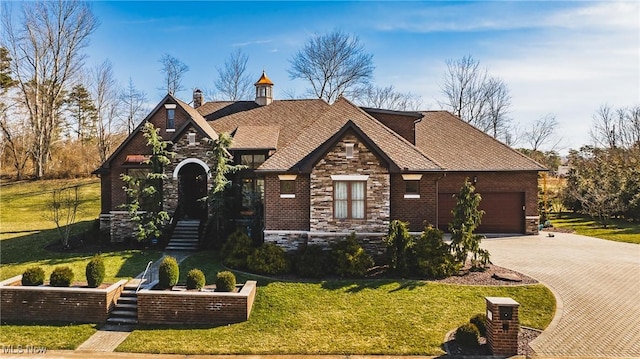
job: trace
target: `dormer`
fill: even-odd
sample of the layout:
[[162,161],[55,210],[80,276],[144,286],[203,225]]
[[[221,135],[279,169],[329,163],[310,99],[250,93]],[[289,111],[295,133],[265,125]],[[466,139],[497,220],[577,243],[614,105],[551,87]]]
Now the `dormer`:
[[273,96],[272,92],[273,88],[273,83],[266,75],[265,71],[263,71],[262,75],[258,81],[254,85],[256,88],[256,95],[255,102],[261,106],[265,106],[271,104],[273,100]]

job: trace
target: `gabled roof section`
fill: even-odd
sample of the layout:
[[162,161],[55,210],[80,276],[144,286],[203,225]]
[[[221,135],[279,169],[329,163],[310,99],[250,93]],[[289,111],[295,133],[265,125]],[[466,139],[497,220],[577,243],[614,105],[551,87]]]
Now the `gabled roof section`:
[[546,171],[547,169],[542,165],[446,111],[426,111],[423,120],[415,125],[416,146],[428,156],[444,166],[450,171]]
[[212,101],[204,104],[196,109],[207,121],[213,121],[223,117],[237,113],[251,110],[260,107],[255,101]]
[[232,145],[228,148],[231,150],[246,150],[263,149],[272,150],[277,148],[278,139],[280,130],[280,126],[243,126],[238,127],[234,135]]
[[180,106],[188,115],[191,121],[188,121],[176,131],[174,135],[172,136],[171,141],[175,142],[176,139],[180,137],[186,128],[191,124],[202,133],[208,137],[214,140],[218,138],[218,135],[214,129],[210,126],[202,115],[198,111],[179,99],[175,99],[178,106]]
[[292,171],[305,165],[304,160],[312,158],[311,154],[333,138],[335,134],[344,129],[349,122],[356,128],[378,148],[390,162],[390,167],[394,167],[402,171],[438,171],[444,169],[438,163],[430,159],[417,148],[396,133],[391,130],[343,97],[341,97],[326,111],[309,126],[303,130],[299,130],[297,138],[287,146],[279,150],[257,169],[264,171]]

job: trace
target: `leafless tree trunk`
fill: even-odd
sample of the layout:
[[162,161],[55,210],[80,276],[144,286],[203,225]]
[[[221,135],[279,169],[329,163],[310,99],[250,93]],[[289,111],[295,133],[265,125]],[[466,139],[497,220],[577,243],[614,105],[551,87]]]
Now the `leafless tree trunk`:
[[172,95],[175,95],[175,93],[184,89],[182,85],[182,79],[184,75],[189,69],[189,67],[177,58],[166,53],[162,55],[159,61],[162,65],[161,73],[164,72],[165,86],[160,89],[168,91],[166,92]]
[[548,114],[533,122],[529,128],[524,131],[522,136],[524,141],[532,151],[539,151],[541,147],[555,140],[550,149],[548,150],[555,150],[561,139],[554,136],[558,123],[554,114]]
[[501,79],[489,76],[487,69],[480,67],[480,63],[469,55],[457,60],[446,60],[447,71],[440,86],[446,100],[440,103],[455,115],[496,138],[500,136],[506,137],[509,120],[507,116],[511,100],[508,88]]
[[630,148],[636,144],[640,143],[640,105],[636,105],[631,107],[615,109],[608,105],[602,105],[593,117],[593,127],[590,131],[591,138],[596,146],[600,146],[606,148]]
[[118,89],[117,84],[113,76],[112,64],[107,60],[95,68],[92,74],[92,89],[97,115],[97,137],[98,141],[97,145],[101,163],[105,161],[110,153],[113,146],[113,134],[116,130],[114,123],[117,115],[118,97]]
[[51,144],[59,133],[60,119],[60,111],[65,91],[81,67],[84,57],[81,51],[88,43],[88,37],[97,28],[97,21],[88,4],[80,2],[62,1],[21,2],[21,17],[19,23],[14,22],[11,10],[8,6],[4,7],[2,46],[6,47],[13,59],[12,70],[26,108],[34,141],[33,150],[34,171],[37,178],[44,176],[50,154]]
[[142,91],[137,90],[133,83],[132,79],[130,78],[127,86],[121,93],[119,97],[123,108],[122,110],[125,115],[124,122],[127,132],[127,134],[131,134],[135,128],[137,123],[142,119],[147,110],[145,106],[146,100],[146,93]]
[[69,240],[71,233],[72,225],[76,223],[76,217],[80,203],[78,192],[78,186],[70,188],[63,188],[58,190],[54,190],[51,205],[51,219],[55,224],[60,238],[61,244],[64,248],[68,248],[69,244]]
[[2,142],[0,145],[4,153],[16,172],[16,179],[20,180],[23,178],[26,165],[31,151],[30,147],[32,142],[28,125],[24,114],[18,114],[12,105],[11,107],[5,107],[0,110],[0,126]]
[[367,85],[371,77],[374,68],[371,54],[365,53],[364,48],[357,37],[338,30],[324,35],[317,35],[308,40],[303,49],[297,52],[290,61],[291,67],[288,71],[291,79],[302,79],[308,82],[311,87],[310,93],[330,103],[334,101],[342,94],[349,95],[360,86]]
[[360,106],[402,111],[415,111],[420,110],[421,104],[421,100],[419,96],[411,93],[403,93],[395,90],[395,88],[391,85],[384,87],[378,87],[370,85],[361,89],[354,99]]
[[246,100],[252,97],[253,89],[253,80],[251,75],[246,73],[248,59],[248,55],[244,54],[240,49],[231,53],[229,57],[225,62],[223,67],[217,68],[218,77],[215,82],[215,86],[217,93],[221,95],[222,99],[231,101]]

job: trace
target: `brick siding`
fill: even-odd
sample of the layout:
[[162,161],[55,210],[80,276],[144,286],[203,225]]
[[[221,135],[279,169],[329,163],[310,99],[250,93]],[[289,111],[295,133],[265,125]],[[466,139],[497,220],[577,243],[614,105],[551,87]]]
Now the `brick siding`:
[[435,226],[437,218],[437,207],[436,209],[437,198],[436,189],[437,183],[444,175],[440,173],[436,174],[427,173],[422,175],[419,185],[420,198],[404,198],[405,192],[405,182],[401,174],[393,174],[391,177],[391,218],[409,222],[409,231],[421,232],[425,226],[430,224]]
[[265,208],[265,228],[268,230],[289,230],[308,231],[310,220],[310,202],[309,175],[305,174],[298,174],[295,183],[295,198],[280,198],[280,181],[277,175],[265,175],[265,198],[264,202]]
[[119,281],[106,289],[38,286],[21,286],[21,275],[2,281],[0,285],[0,305],[2,309],[2,320],[50,321],[58,321],[88,323],[103,323],[107,320],[109,313],[122,293],[126,280]]

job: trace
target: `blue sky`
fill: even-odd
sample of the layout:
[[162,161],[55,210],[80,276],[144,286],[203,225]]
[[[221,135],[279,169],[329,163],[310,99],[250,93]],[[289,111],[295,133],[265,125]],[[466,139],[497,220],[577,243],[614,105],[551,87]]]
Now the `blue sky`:
[[163,95],[158,89],[163,81],[158,59],[167,52],[191,67],[182,84],[188,89],[177,95],[188,102],[193,88],[212,89],[216,71],[233,50],[240,48],[249,56],[249,72],[257,79],[264,68],[275,84],[275,98],[285,98],[289,93],[304,94],[305,83],[288,79],[289,60],[313,34],[339,29],[358,36],[375,63],[374,83],[379,86],[393,85],[398,91],[415,93],[421,97],[424,109],[440,109],[438,102],[442,97],[439,85],[445,72],[445,61],[471,55],[508,84],[512,96],[511,117],[522,127],[549,113],[556,114],[564,151],[588,143],[592,117],[600,105],[629,106],[640,103],[640,5],[634,1],[569,1],[512,1],[482,2],[478,1],[346,2],[132,2],[93,2],[93,9],[102,24],[90,39],[88,65],[94,65],[108,59],[112,62],[117,80],[124,85],[130,77],[137,88],[146,92],[152,108]]

